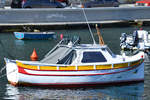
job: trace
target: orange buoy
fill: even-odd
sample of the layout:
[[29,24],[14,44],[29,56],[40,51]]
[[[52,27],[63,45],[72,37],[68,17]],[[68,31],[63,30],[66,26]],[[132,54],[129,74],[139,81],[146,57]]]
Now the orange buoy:
[[30,57],[31,60],[33,61],[37,61],[38,57],[35,49],[35,47]]

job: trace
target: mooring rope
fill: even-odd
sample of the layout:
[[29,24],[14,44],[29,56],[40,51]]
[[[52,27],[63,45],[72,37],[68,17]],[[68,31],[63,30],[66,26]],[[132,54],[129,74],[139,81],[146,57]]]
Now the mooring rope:
[[3,68],[1,68],[0,72],[1,74],[6,67],[5,65]]
[[6,73],[2,75],[1,75],[4,69],[6,69],[6,67],[5,65],[2,69],[1,67],[0,74],[0,79],[4,77],[5,75],[6,77]]
[[[2,41],[0,39],[0,44],[3,50],[10,58],[14,59],[14,57],[6,50],[4,45]],[[6,68],[6,66],[4,66],[4,67],[0,69],[0,79],[7,75],[6,72],[4,75],[3,72]]]
[[[16,71],[18,69],[15,69],[11,71],[11,72],[0,75],[0,79]],[[7,66],[2,67],[5,69],[6,67]]]
[[6,73],[2,75],[1,74],[0,79],[4,77],[4,76],[8,76],[7,75]]

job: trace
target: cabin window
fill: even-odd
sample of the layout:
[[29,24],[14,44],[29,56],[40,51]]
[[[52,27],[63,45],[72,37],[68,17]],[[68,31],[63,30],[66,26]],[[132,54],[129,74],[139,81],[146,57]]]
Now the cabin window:
[[106,62],[107,61],[101,52],[84,52],[83,54],[83,58],[81,62],[83,63],[87,63],[100,62]]

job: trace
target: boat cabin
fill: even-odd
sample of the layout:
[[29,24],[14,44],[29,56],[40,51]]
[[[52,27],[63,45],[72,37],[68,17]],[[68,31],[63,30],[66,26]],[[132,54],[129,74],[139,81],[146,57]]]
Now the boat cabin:
[[41,60],[42,63],[46,63],[59,64],[72,65],[81,64],[85,65],[83,64],[100,63],[107,63],[107,61],[112,61],[109,59],[114,58],[115,58],[115,56],[107,46],[101,46],[98,44],[85,44],[74,46],[70,46],[70,44],[66,45],[61,45],[56,48],[54,48],[56,49],[47,55],[45,57],[43,60]]

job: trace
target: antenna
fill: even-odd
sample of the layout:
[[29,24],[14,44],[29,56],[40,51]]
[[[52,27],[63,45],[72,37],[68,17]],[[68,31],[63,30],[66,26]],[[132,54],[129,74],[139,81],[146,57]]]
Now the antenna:
[[[89,25],[87,17],[83,6],[82,9],[86,22],[88,26],[88,28],[90,32],[93,42],[93,44],[96,44],[92,31],[90,25]],[[81,0],[80,3],[82,4]]]

